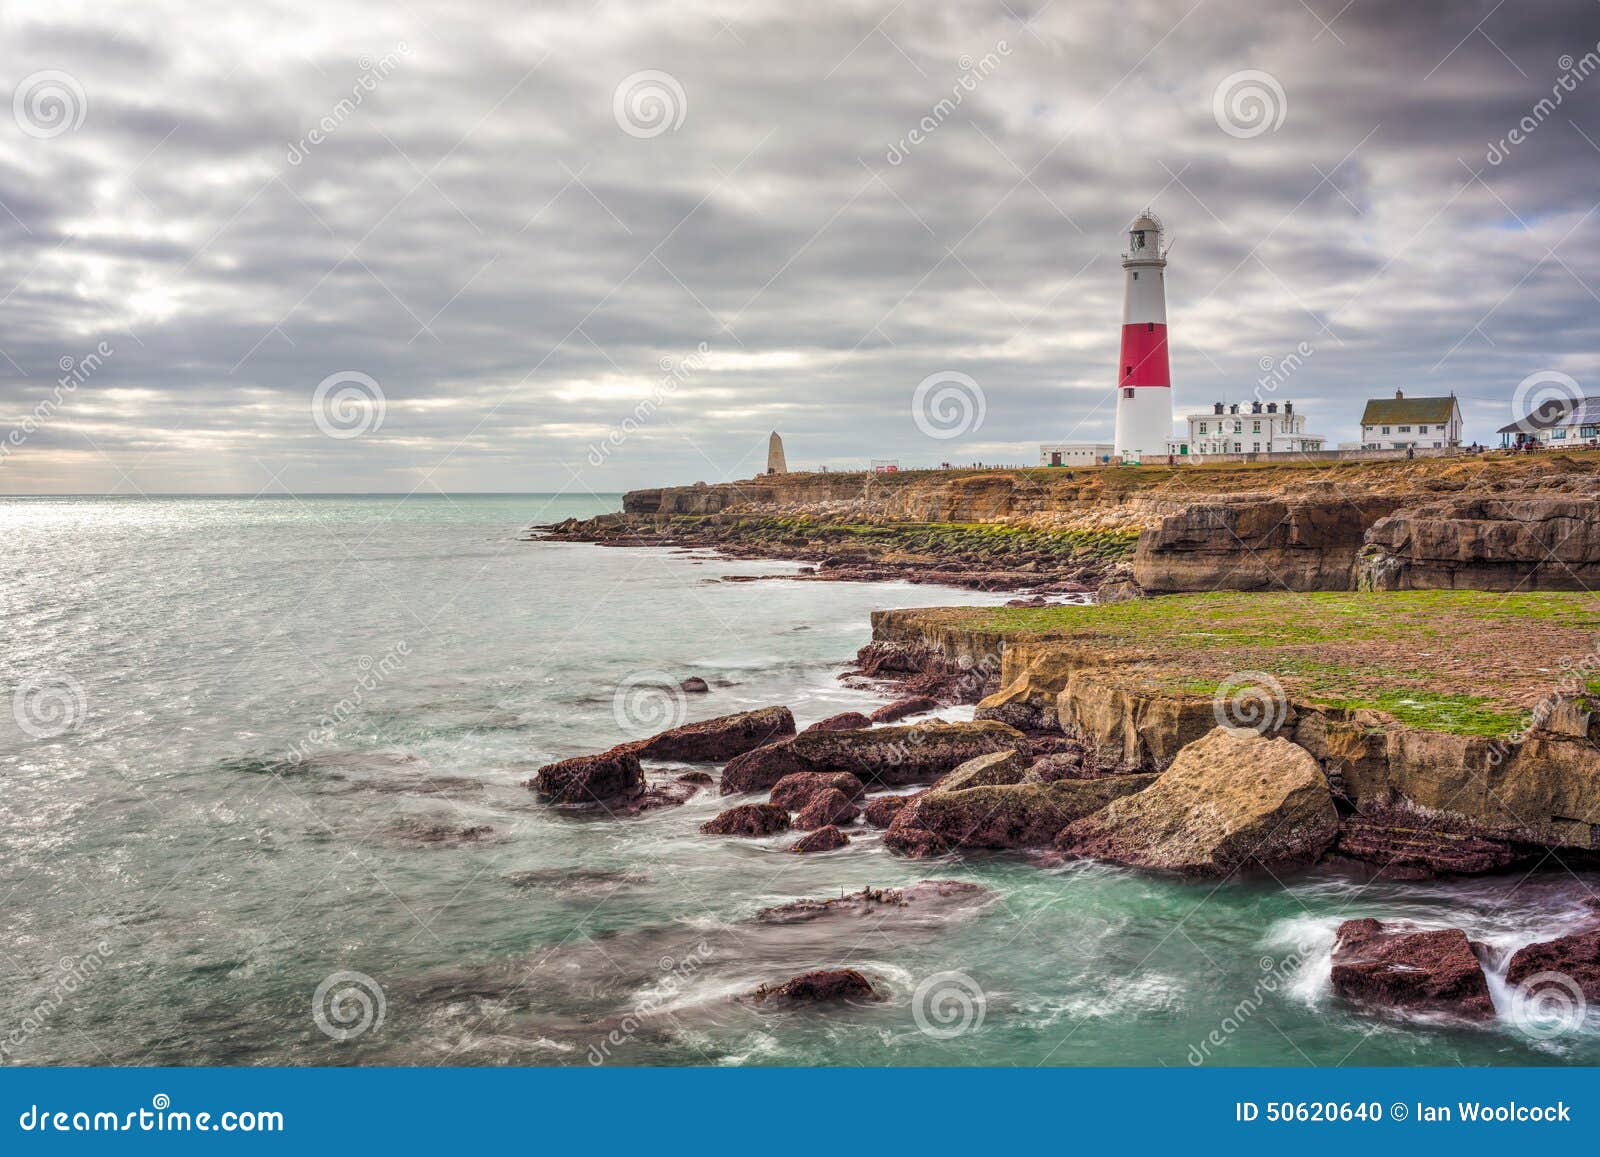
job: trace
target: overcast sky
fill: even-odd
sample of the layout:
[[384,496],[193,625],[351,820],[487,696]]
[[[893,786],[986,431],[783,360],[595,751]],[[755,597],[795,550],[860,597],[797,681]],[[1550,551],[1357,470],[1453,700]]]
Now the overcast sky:
[[1333,441],[1354,439],[1362,399],[1393,392],[1461,395],[1471,438],[1490,440],[1528,376],[1558,371],[1600,394],[1600,4],[1590,0],[1394,4],[1385,0],[1257,0],[922,2],[422,3],[5,0],[0,151],[0,492],[598,490],[754,475],[775,427],[794,467],[1036,461],[1038,441],[1109,439],[1121,309],[1120,230],[1148,203],[1175,241],[1167,279],[1173,381],[1179,410],[1253,397],[1269,367],[1301,354],[1276,390]]

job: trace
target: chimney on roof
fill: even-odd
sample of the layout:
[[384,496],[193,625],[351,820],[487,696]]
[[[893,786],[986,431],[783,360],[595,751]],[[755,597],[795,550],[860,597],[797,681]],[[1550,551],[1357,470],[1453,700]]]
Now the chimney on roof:
[[1216,402],[1214,405],[1214,414],[1220,415],[1224,413],[1224,403],[1220,402]]
[[1293,402],[1286,401],[1284,404],[1284,414],[1293,414]]
[[1402,390],[1398,389],[1395,392],[1395,396],[1396,400],[1403,399],[1403,394]]
[[1277,413],[1277,402],[1268,402],[1266,409],[1268,413]]

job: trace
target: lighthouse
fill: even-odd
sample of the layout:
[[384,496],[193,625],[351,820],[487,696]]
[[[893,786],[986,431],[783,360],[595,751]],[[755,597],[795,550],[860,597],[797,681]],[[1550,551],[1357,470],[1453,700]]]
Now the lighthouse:
[[1168,249],[1163,224],[1148,208],[1128,227],[1128,247],[1121,260],[1126,275],[1114,436],[1115,453],[1131,463],[1166,455],[1174,426],[1168,358],[1164,279]]

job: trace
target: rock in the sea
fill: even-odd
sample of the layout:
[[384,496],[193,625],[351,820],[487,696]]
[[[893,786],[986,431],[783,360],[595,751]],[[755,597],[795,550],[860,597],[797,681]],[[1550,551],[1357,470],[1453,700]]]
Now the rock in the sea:
[[805,729],[806,732],[817,731],[830,731],[864,729],[871,725],[871,720],[863,713],[851,711],[834,715],[815,722]]
[[1338,833],[1338,816],[1325,779],[1313,756],[1291,742],[1219,727],[1181,749],[1170,768],[1143,790],[1115,801],[1098,813],[1076,821],[1060,832],[1054,846],[1064,854],[1201,876],[1226,876],[1238,870],[1294,868],[1314,863]]
[[628,799],[644,792],[645,782],[638,755],[626,744],[600,754],[574,757],[541,767],[527,784],[552,804],[568,807],[597,807]]
[[983,755],[967,761],[938,779],[932,786],[931,791],[956,791],[971,787],[1008,785],[1021,782],[1028,766],[1028,759],[1017,751],[1008,749]]
[[865,820],[870,827],[882,829],[889,826],[898,812],[905,807],[912,797],[905,795],[888,795],[871,799],[864,808]]
[[930,696],[912,696],[897,700],[876,709],[870,715],[870,721],[877,723],[891,723],[911,715],[920,714],[936,709],[940,704]]
[[1511,957],[1506,974],[1507,983],[1515,987],[1543,973],[1554,973],[1565,977],[1578,987],[1587,1001],[1600,1001],[1600,928],[1578,932],[1552,940],[1530,944],[1516,951]]
[[860,814],[859,810],[845,793],[835,788],[827,788],[814,794],[794,818],[793,825],[797,830],[812,831],[832,825],[847,824],[854,821]]
[[792,844],[788,850],[795,853],[825,852],[844,847],[850,843],[849,837],[840,831],[836,826],[827,825],[809,833]]
[[974,757],[1006,749],[1027,754],[1026,738],[1013,728],[991,721],[963,723],[932,722],[837,732],[808,731],[791,739],[771,744],[730,761],[723,770],[720,791],[725,794],[768,789],[784,776],[799,771],[850,771],[867,785],[893,786],[928,783]]
[[1150,775],[1129,775],[1089,780],[1066,780],[1050,783],[1018,783],[971,787],[953,791],[935,790],[920,793],[898,812],[882,839],[886,849],[913,859],[964,849],[1013,849],[1048,846],[1057,833],[1074,821],[1105,808],[1111,802],[1147,787],[1157,778]]
[[776,706],[703,720],[667,730],[649,738],[625,745],[641,759],[678,760],[693,762],[727,760],[795,734],[795,722],[788,707]]
[[829,918],[880,917],[890,911],[915,908],[933,914],[972,903],[993,895],[988,888],[970,882],[946,879],[931,879],[894,889],[863,888],[861,892],[820,900],[799,900],[757,912],[756,920],[763,923],[794,924]]
[[1444,1012],[1475,1019],[1493,1018],[1494,1010],[1485,975],[1465,933],[1455,928],[1424,931],[1402,924],[1385,924],[1371,918],[1347,921],[1338,928],[1331,973],[1334,990],[1349,999],[1396,1010]]
[[700,677],[690,677],[683,680],[679,685],[679,689],[687,693],[708,693],[710,689],[706,680]]
[[705,834],[753,837],[767,836],[788,830],[791,826],[789,814],[785,809],[769,804],[744,804],[726,810],[701,826],[700,831]]
[[494,835],[494,829],[487,825],[472,825],[460,826],[447,822],[430,820],[418,817],[404,817],[389,824],[388,829],[391,834],[401,839],[422,845],[439,847],[456,846],[478,843]]
[[801,772],[785,776],[773,786],[769,802],[792,811],[801,809],[816,795],[828,789],[835,789],[842,792],[852,801],[865,794],[865,787],[858,778],[847,772],[824,773],[818,772]]
[[708,785],[714,782],[714,778],[710,773],[702,771],[690,771],[679,774],[675,777],[678,782],[699,785]]
[[827,969],[808,972],[797,976],[778,986],[763,985],[752,996],[758,1002],[770,1000],[799,1003],[857,1000],[876,1001],[884,998],[866,976],[854,969]]

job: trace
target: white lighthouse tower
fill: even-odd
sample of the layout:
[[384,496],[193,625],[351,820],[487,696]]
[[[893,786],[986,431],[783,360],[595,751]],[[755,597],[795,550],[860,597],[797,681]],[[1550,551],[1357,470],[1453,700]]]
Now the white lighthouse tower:
[[1167,455],[1174,424],[1168,356],[1164,280],[1168,246],[1163,225],[1149,208],[1132,222],[1128,230],[1128,247],[1121,260],[1125,273],[1125,291],[1113,449],[1127,462],[1137,462]]

